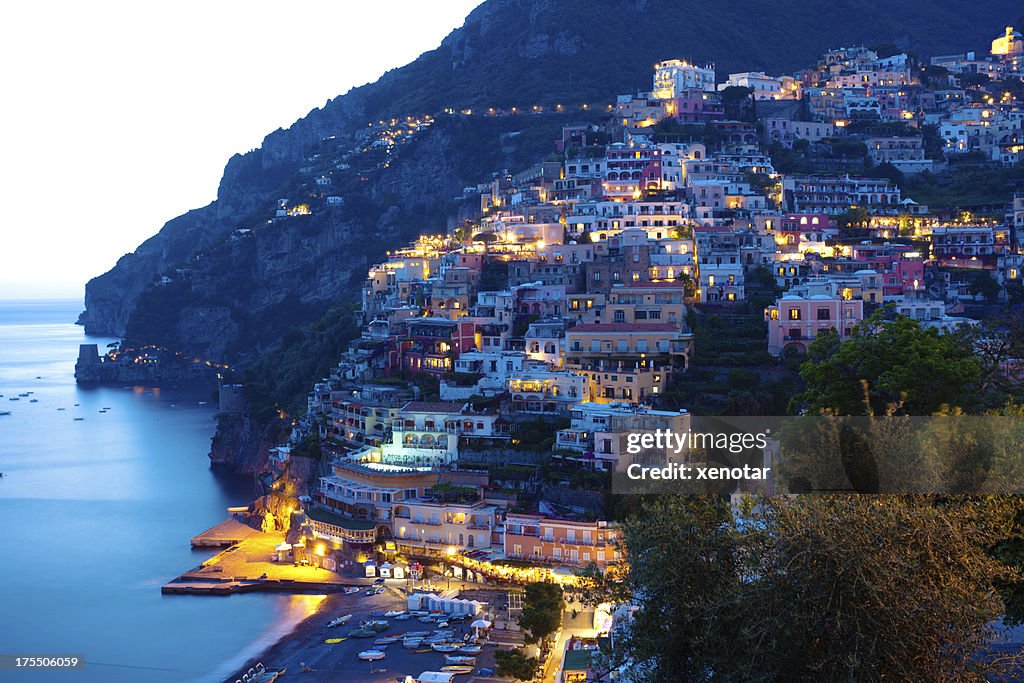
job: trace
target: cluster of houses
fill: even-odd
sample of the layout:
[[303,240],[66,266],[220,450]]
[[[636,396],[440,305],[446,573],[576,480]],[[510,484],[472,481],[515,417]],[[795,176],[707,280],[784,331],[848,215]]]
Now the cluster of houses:
[[[316,432],[331,466],[306,508],[312,533],[339,548],[372,546],[396,556],[433,559],[491,576],[509,577],[510,563],[553,571],[594,563],[603,568],[617,558],[616,525],[569,496],[552,502],[516,483],[512,474],[524,424],[547,420],[552,426],[544,456],[591,472],[612,471],[625,456],[624,437],[631,429],[686,431],[687,412],[666,409],[659,398],[693,359],[692,312],[743,306],[756,292],[784,292],[763,310],[770,354],[803,353],[823,330],[847,337],[872,309],[887,304],[928,326],[947,328],[974,323],[962,314],[973,304],[1004,302],[1024,269],[1024,196],[1016,196],[1004,219],[941,218],[903,194],[894,180],[860,173],[782,174],[775,170],[768,147],[836,146],[841,139],[861,141],[875,164],[890,164],[906,174],[932,169],[937,160],[926,157],[921,127],[939,125],[945,155],[980,151],[995,164],[1020,163],[1021,102],[967,85],[966,74],[1019,78],[1024,57],[1020,34],[1008,28],[988,56],[964,55],[933,58],[930,72],[902,54],[883,57],[863,47],[829,51],[815,67],[781,78],[753,72],[731,74],[721,83],[712,65],[673,60],[656,64],[651,91],[620,96],[602,124],[567,125],[554,143],[561,157],[466,188],[465,197],[480,199],[476,217],[443,236],[424,236],[370,269],[361,293],[362,332],[331,373],[311,391],[303,430]],[[411,122],[382,122],[380,147],[389,149],[415,131]],[[749,89],[753,117],[727,118],[737,87]],[[978,276],[992,279],[995,289],[975,287]],[[289,458],[287,446],[274,457]]]

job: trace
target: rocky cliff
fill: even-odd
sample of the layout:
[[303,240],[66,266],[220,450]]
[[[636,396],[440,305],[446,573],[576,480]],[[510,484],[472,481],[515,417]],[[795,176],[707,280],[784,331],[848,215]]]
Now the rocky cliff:
[[[384,160],[365,136],[368,123],[396,115],[437,113],[445,109],[609,102],[615,94],[646,87],[653,61],[675,57],[717,60],[720,73],[743,69],[789,70],[812,63],[819,53],[830,46],[889,42],[924,54],[985,47],[988,40],[1021,11],[1013,0],[994,0],[982,6],[965,0],[936,0],[923,9],[917,0],[863,0],[855,5],[796,0],[782,4],[734,0],[597,0],[487,0],[433,51],[316,109],[290,127],[269,134],[258,149],[228,161],[215,202],[174,219],[106,273],[88,282],[81,321],[90,333],[133,337],[136,342],[158,343],[207,358],[245,364],[294,326],[313,320],[330,305],[353,299],[367,263],[414,233],[443,229],[463,188],[502,168],[519,169],[550,151],[554,131],[572,117],[547,115],[501,119],[445,117]],[[312,215],[275,220],[277,200],[311,204]],[[313,173],[328,174],[333,184],[325,188],[314,185]],[[344,204],[324,207],[325,195],[340,197]],[[509,148],[509,132],[536,133],[520,136]]]

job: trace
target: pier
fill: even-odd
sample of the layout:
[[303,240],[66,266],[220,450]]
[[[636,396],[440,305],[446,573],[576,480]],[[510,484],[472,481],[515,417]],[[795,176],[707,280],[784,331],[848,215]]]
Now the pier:
[[255,591],[282,591],[296,593],[332,593],[352,585],[369,585],[373,581],[348,578],[323,568],[276,561],[275,547],[284,541],[284,533],[265,533],[246,525],[232,517],[192,538],[192,548],[224,548],[219,553],[161,587],[162,594],[223,595]]
[[225,548],[236,545],[247,539],[263,533],[241,522],[236,517],[231,517],[192,538],[190,544],[194,548],[214,547]]

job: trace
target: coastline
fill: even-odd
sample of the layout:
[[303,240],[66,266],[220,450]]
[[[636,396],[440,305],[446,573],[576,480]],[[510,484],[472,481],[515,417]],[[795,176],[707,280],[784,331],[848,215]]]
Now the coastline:
[[313,655],[313,645],[322,643],[320,635],[329,619],[329,615],[343,606],[340,598],[347,597],[342,594],[324,595],[295,595],[290,598],[318,598],[318,603],[313,612],[304,617],[293,620],[288,618],[293,608],[286,611],[282,618],[275,621],[257,641],[211,673],[210,680],[233,683],[240,678],[241,674],[261,661],[268,669],[286,667],[290,673],[298,673],[300,664],[291,665],[291,660],[301,661],[305,654]]

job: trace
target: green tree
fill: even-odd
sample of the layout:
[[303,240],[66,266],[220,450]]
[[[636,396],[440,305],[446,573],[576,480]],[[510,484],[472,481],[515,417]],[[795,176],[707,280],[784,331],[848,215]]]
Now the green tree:
[[621,573],[603,579],[611,588],[587,593],[591,601],[604,599],[627,587],[638,610],[625,638],[625,655],[632,663],[633,681],[743,681],[982,680],[1000,666],[1012,672],[1016,661],[987,662],[977,656],[996,640],[993,625],[1003,605],[992,589],[1006,569],[983,550],[993,539],[1004,537],[1020,507],[1019,500],[939,501],[925,497],[820,496],[766,499],[733,514],[725,500],[698,496],[660,497],[623,523],[624,545],[629,558]]
[[527,642],[535,642],[542,641],[556,631],[560,626],[565,605],[561,587],[554,583],[539,582],[526,585],[522,613],[519,620],[519,624],[528,634]]
[[981,377],[981,363],[974,354],[968,336],[956,333],[941,333],[933,328],[925,329],[916,321],[900,315],[888,321],[889,309],[882,309],[855,327],[851,337],[841,342],[835,330],[821,335],[809,346],[808,359],[799,369],[806,389],[794,398],[791,409],[842,415],[877,415],[892,414],[931,415],[947,407],[957,407],[969,412],[978,407],[978,388]]
[[496,671],[497,675],[526,681],[533,679],[537,672],[538,662],[536,658],[530,658],[516,650],[495,650]]

